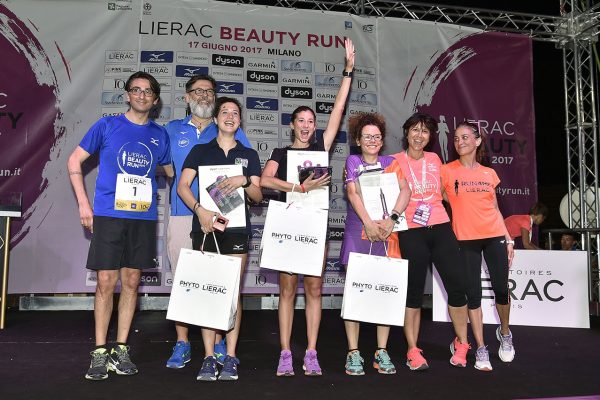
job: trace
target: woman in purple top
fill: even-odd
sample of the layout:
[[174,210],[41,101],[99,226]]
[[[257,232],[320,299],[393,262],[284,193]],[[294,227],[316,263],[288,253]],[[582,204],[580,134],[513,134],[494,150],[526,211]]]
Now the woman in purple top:
[[[404,211],[410,199],[410,189],[396,160],[392,157],[379,155],[386,132],[386,126],[383,117],[377,114],[362,114],[350,119],[350,134],[361,151],[361,155],[352,155],[346,160],[345,175],[346,190],[351,207],[348,208],[343,241],[340,256],[342,264],[347,265],[350,252],[370,254],[383,256],[390,255],[385,247],[390,247],[389,252],[394,251],[399,257],[397,234],[392,232],[395,222]],[[396,173],[400,190],[400,194],[395,202],[386,205],[389,209],[389,218],[382,215],[382,219],[374,220],[369,216],[362,199],[357,181],[361,172],[369,168],[382,169],[387,173]],[[358,343],[360,324],[355,321],[345,320],[345,325],[349,350],[347,354],[345,369],[348,375],[364,375],[363,360],[358,349]],[[377,325],[377,349],[374,356],[373,366],[382,374],[393,374],[397,372],[386,350],[390,326]],[[363,229],[366,236],[363,240]]]

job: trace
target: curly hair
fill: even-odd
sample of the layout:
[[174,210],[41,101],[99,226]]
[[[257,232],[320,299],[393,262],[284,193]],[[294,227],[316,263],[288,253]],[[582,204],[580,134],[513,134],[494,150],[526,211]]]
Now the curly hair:
[[381,114],[375,113],[366,113],[364,114],[359,114],[351,117],[348,122],[350,134],[355,143],[361,138],[363,128],[366,126],[372,125],[377,127],[381,133],[383,141],[385,139],[386,131],[386,123],[384,118]]

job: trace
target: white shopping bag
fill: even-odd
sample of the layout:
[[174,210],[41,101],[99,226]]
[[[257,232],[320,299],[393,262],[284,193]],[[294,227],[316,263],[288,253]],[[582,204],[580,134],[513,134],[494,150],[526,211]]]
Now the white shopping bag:
[[373,323],[381,325],[388,325],[403,326],[405,310],[408,275],[408,260],[351,252],[349,255],[341,313],[343,319]]
[[275,270],[315,276],[321,276],[323,268],[324,250],[327,233],[328,211],[320,209],[307,207],[271,200],[269,204],[262,237],[260,255],[260,267]]
[[181,249],[173,284],[166,318],[172,320],[199,326],[227,331],[234,327],[237,310],[241,264],[240,258],[218,254],[187,249]]

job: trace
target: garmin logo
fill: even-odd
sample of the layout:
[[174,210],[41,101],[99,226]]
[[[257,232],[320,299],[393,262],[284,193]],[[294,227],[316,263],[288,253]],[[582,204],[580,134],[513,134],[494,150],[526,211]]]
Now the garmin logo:
[[148,63],[169,63],[173,62],[174,55],[174,51],[142,51],[141,54],[140,61],[143,63],[147,62]]
[[345,225],[346,221],[346,215],[344,214],[334,215],[330,214],[328,219],[330,225]]
[[278,110],[278,99],[261,98],[253,97],[248,97],[246,100],[246,108],[249,109],[259,110],[276,111]]
[[336,94],[335,93],[321,92],[317,92],[316,95],[316,99],[319,100],[335,100],[336,96]]
[[247,63],[247,67],[249,68],[261,70],[277,71],[278,68],[277,61],[273,59],[256,59],[250,58]]
[[193,66],[187,65],[176,65],[176,77],[184,77],[189,78],[195,76],[195,75],[208,74],[208,67]]
[[287,86],[281,86],[281,97],[289,98],[312,99],[312,88],[295,87]]
[[243,68],[244,64],[244,58],[236,56],[229,56],[218,54],[212,54],[212,64],[214,65],[225,66],[230,67]]
[[247,71],[246,75],[247,81],[251,82],[260,83],[278,83],[278,73],[274,72],[260,71]]
[[312,85],[312,80],[311,76],[307,75],[289,74],[283,74],[282,77],[281,82],[285,84],[291,84],[308,85]]
[[333,109],[334,103],[326,102],[316,102],[316,111],[317,113],[326,114],[331,114],[331,113]]

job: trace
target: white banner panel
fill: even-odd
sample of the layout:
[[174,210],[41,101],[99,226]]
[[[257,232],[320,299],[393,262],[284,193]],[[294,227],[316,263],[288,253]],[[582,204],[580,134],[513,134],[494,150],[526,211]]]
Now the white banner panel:
[[[583,328],[590,328],[589,321],[586,256],[585,252],[577,251],[515,250],[515,256],[509,274],[509,285],[511,304],[510,325]],[[495,308],[494,295],[487,267],[483,261],[481,277],[482,283],[482,299],[483,323],[488,324],[500,324]],[[433,282],[433,321],[450,321],[447,311],[447,296],[438,273],[435,270]]]

